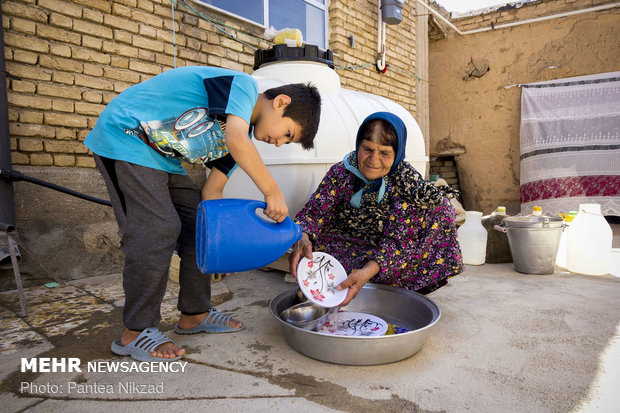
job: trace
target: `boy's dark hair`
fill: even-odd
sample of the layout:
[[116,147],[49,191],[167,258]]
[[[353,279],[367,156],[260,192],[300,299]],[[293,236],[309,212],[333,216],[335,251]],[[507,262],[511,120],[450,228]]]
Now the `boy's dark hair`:
[[289,84],[269,89],[263,92],[268,99],[272,100],[279,95],[286,95],[290,97],[291,101],[284,111],[283,116],[291,118],[301,126],[302,134],[300,141],[299,141],[304,149],[308,150],[314,147],[313,141],[319,126],[321,107],[321,97],[316,87],[310,83],[304,84],[300,82],[295,84]]

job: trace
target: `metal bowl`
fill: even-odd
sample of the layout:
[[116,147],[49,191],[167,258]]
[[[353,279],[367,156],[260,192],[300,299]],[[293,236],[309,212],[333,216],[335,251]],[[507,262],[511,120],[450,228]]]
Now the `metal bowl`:
[[286,340],[291,347],[300,353],[312,358],[331,363],[350,365],[376,365],[394,362],[408,358],[418,352],[431,328],[440,319],[440,311],[437,305],[427,297],[412,291],[376,284],[366,284],[351,303],[342,309],[344,310],[362,312],[374,315],[383,319],[387,322],[410,330],[409,332],[392,335],[368,337],[354,337],[331,335],[303,329],[290,324],[279,316],[282,312],[298,302],[296,296],[296,289],[285,291],[272,299],[269,306],[272,314],[280,323]]
[[328,309],[318,306],[311,302],[305,302],[291,306],[280,313],[280,318],[293,325],[307,330],[311,330],[315,331],[321,328],[329,316]]

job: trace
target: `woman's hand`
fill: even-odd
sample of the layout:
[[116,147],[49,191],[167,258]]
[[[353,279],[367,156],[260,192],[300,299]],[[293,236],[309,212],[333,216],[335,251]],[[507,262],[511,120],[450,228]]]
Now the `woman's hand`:
[[293,247],[293,252],[289,256],[290,271],[293,276],[297,279],[297,268],[298,264],[302,257],[305,257],[312,260],[312,244],[307,233],[303,233],[301,238]]
[[375,275],[380,271],[380,266],[376,261],[372,260],[366,263],[362,269],[355,270],[349,275],[347,279],[340,283],[336,288],[340,290],[348,288],[347,295],[344,301],[338,306],[342,307],[346,306],[358,293],[363,286]]

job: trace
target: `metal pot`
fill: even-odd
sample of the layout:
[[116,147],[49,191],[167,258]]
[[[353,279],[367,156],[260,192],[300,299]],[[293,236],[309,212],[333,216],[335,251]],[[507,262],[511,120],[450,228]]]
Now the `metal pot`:
[[269,307],[274,318],[281,324],[285,338],[289,345],[298,352],[312,358],[331,363],[350,365],[376,365],[394,362],[410,357],[420,350],[429,330],[440,319],[440,311],[437,305],[427,297],[413,291],[376,284],[366,284],[359,292],[355,299],[343,309],[349,311],[363,312],[377,316],[388,322],[410,330],[401,334],[367,337],[340,336],[315,332],[291,325],[279,316],[283,311],[296,303],[296,289],[285,291],[271,300]]
[[324,325],[329,315],[329,309],[316,305],[309,301],[291,306],[280,313],[280,318],[293,325],[308,330],[316,331]]
[[501,225],[495,225],[495,229],[507,234],[508,239],[515,270],[526,274],[553,274],[560,239],[565,225],[561,217],[535,216],[517,216],[504,218]]

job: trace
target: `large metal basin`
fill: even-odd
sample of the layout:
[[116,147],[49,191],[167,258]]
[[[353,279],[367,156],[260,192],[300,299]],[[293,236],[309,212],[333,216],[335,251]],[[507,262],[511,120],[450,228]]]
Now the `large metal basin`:
[[324,334],[299,328],[288,323],[279,317],[283,310],[299,302],[296,293],[296,288],[283,292],[272,299],[269,306],[272,314],[281,325],[287,342],[294,349],[300,353],[312,358],[331,363],[350,365],[374,365],[395,362],[410,357],[420,350],[427,335],[431,328],[440,318],[440,311],[437,305],[427,297],[412,291],[376,284],[366,284],[351,303],[342,309],[370,314],[383,318],[386,322],[412,330],[406,333],[393,335],[369,337],[349,337]]

